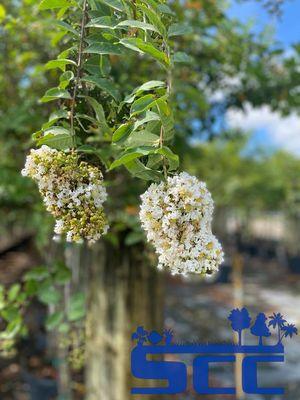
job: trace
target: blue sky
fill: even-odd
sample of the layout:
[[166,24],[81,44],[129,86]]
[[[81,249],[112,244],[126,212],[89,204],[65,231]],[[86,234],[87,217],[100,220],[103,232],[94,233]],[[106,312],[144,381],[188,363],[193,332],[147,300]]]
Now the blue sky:
[[[251,140],[250,147],[261,146],[265,146],[273,148],[281,148],[300,156],[300,117],[294,113],[287,117],[283,117],[266,106],[256,109],[249,106],[244,114],[240,111],[230,111],[227,116],[227,122],[231,127],[244,129],[253,132],[253,137]],[[294,43],[300,42],[300,0],[286,0],[282,8],[283,12],[281,17],[271,16],[260,3],[253,0],[243,1],[232,0],[228,13],[231,17],[235,17],[245,23],[251,20],[253,23],[253,31],[260,32],[268,26],[272,26],[275,38],[285,49],[287,53]]]
[[228,13],[246,23],[250,19],[255,20],[255,29],[262,30],[266,25],[270,24],[274,27],[276,39],[283,43],[286,48],[289,48],[291,44],[300,40],[300,26],[299,22],[300,18],[300,0],[286,0],[282,7],[283,13],[281,17],[271,16],[261,4],[261,2],[241,0],[242,1],[233,1],[229,8]]

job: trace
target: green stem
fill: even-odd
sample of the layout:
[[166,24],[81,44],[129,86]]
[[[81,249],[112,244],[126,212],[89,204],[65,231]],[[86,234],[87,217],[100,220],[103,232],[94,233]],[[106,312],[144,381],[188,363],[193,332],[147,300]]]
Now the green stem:
[[88,4],[88,0],[84,0],[83,5],[83,14],[81,24],[80,38],[79,42],[78,53],[77,66],[77,70],[76,79],[75,77],[73,92],[71,101],[70,118],[70,127],[73,145],[73,147],[76,147],[76,140],[75,135],[76,137],[74,126],[74,116],[75,112],[76,100],[81,73],[82,67],[82,59],[84,39],[85,31],[86,19],[86,15]]

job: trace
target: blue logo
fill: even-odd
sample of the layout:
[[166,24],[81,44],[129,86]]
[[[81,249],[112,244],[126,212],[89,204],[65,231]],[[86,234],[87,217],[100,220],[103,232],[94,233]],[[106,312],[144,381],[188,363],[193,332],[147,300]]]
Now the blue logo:
[[[143,380],[166,380],[169,385],[162,387],[133,387],[130,393],[142,395],[157,394],[177,394],[185,392],[187,388],[187,365],[181,361],[163,361],[163,356],[167,354],[194,354],[193,367],[193,386],[196,393],[210,395],[236,394],[236,389],[232,387],[221,388],[209,387],[209,363],[236,363],[236,354],[243,354],[242,367],[242,383],[243,391],[248,394],[261,394],[280,395],[284,394],[284,389],[277,387],[261,388],[258,384],[258,363],[284,363],[284,350],[283,339],[297,335],[298,331],[295,325],[288,323],[279,312],[267,318],[264,313],[259,313],[253,323],[250,314],[246,308],[232,310],[228,318],[231,324],[231,328],[236,332],[238,339],[237,343],[219,344],[177,343],[173,341],[173,332],[167,329],[161,334],[155,331],[148,332],[141,326],[131,335],[136,344],[131,353],[131,370],[134,377]],[[247,345],[242,342],[242,331],[250,329],[251,334],[257,337],[257,345]],[[278,339],[276,344],[265,344],[271,333],[270,328],[274,329]],[[155,355],[160,356],[160,360],[152,360]]]

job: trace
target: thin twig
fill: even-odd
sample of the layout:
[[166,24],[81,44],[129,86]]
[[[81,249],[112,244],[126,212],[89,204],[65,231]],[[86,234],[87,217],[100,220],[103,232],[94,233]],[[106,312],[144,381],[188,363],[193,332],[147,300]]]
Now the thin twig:
[[82,19],[81,24],[80,38],[78,51],[77,70],[76,77],[74,83],[73,93],[71,101],[70,117],[70,121],[71,133],[73,140],[73,145],[75,148],[76,144],[75,138],[74,121],[74,115],[75,111],[76,99],[81,72],[82,66],[82,56],[84,39],[86,20],[86,13],[88,5],[88,0],[84,0],[83,5],[83,15]]
[[[167,176],[167,171],[166,160],[165,156],[162,155],[163,159],[162,158],[163,168],[164,176],[167,181],[168,174]],[[164,134],[164,130],[163,125],[161,125],[160,136],[160,141],[159,139],[160,144],[160,148],[164,147],[163,146],[164,137],[163,139]]]
[[[171,64],[167,71],[167,81],[166,79],[167,87],[167,92],[170,99],[172,87],[172,67]],[[163,147],[164,137],[164,128],[162,123],[160,133],[160,145],[161,149]],[[163,170],[165,179],[167,179],[168,174],[167,173],[166,157],[164,155],[163,157]],[[164,46],[169,60],[171,59],[170,54],[170,48],[166,41],[165,43],[164,41]]]

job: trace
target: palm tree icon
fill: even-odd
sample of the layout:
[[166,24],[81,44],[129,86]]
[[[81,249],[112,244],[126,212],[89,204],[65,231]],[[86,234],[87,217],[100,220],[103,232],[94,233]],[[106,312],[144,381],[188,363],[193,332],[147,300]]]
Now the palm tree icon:
[[278,343],[281,343],[282,339],[280,333],[280,332],[284,326],[287,321],[284,319],[282,314],[280,313],[273,313],[273,315],[269,317],[270,320],[268,326],[270,326],[274,329],[276,329],[277,326],[278,332]]
[[283,337],[286,337],[287,339],[288,335],[291,339],[295,333],[296,336],[298,333],[298,331],[294,324],[286,324],[288,325],[284,325],[281,330],[284,332],[281,338],[281,341]]

